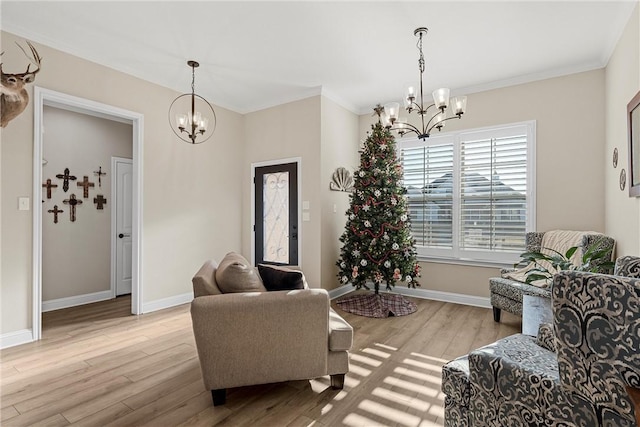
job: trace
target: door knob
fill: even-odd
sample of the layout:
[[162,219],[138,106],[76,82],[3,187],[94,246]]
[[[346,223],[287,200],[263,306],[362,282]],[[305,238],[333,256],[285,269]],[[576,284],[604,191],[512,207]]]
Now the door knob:
[[127,234],[121,233],[117,236],[122,239],[122,238],[126,237],[130,237],[130,234],[126,233]]

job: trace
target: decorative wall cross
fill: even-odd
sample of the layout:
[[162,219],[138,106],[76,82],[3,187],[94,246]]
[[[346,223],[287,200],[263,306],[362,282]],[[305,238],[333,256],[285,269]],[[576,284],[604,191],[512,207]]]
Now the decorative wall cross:
[[84,176],[84,177],[83,181],[77,183],[78,188],[79,187],[83,187],[83,198],[88,198],[89,196],[89,189],[90,187],[94,187],[96,185],[92,182],[89,182],[88,176]]
[[48,210],[49,213],[53,213],[54,215],[54,224],[57,223],[58,223],[58,215],[59,213],[63,213],[65,211],[58,209],[58,205],[54,205],[54,209],[52,210]]
[[106,175],[107,174],[101,171],[101,166],[100,166],[98,171],[94,171],[93,173],[98,176],[99,180],[99,187],[101,187],[101,177],[102,175]]
[[51,199],[51,190],[52,188],[56,188],[59,186],[56,184],[52,184],[51,179],[47,179],[46,183],[41,185],[43,186],[42,187],[47,189],[47,199]]
[[63,200],[63,203],[70,205],[70,218],[71,222],[75,222],[76,218],[76,206],[83,203],[82,200],[77,199],[75,195],[76,194],[71,194],[70,199],[67,199]]
[[94,202],[97,206],[98,211],[99,210],[103,210],[103,206],[107,203],[107,199],[102,195],[101,194],[94,198]]
[[69,174],[69,169],[65,167],[64,174],[57,174],[56,177],[60,179],[63,179],[63,192],[67,192],[69,188],[69,180],[75,180],[78,178],[75,176],[73,176]]

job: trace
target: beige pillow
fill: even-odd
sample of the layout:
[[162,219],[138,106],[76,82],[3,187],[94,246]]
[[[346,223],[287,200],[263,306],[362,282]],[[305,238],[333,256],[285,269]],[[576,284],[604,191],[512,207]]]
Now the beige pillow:
[[219,289],[224,293],[257,292],[267,292],[258,273],[242,255],[232,252],[226,255],[217,268],[215,276]]

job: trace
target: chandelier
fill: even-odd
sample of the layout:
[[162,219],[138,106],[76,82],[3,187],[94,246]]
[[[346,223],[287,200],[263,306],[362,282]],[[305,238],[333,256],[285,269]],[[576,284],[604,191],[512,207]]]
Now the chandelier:
[[192,74],[191,93],[182,94],[175,99],[172,103],[169,110],[169,121],[172,129],[179,138],[184,141],[193,144],[199,144],[204,142],[210,138],[214,131],[216,126],[216,115],[211,105],[206,99],[195,93],[195,68],[199,67],[199,62],[190,59],[186,64],[192,68]]
[[[415,133],[419,139],[424,140],[429,137],[431,132],[434,128],[440,131],[447,120],[459,118],[465,113],[467,97],[463,96],[449,98],[450,90],[446,88],[437,89],[432,94],[434,102],[425,108],[423,92],[423,77],[425,69],[425,62],[422,49],[423,37],[429,30],[425,27],[421,27],[414,30],[414,35],[418,37],[417,47],[419,51],[419,58],[418,62],[420,74],[419,99],[413,86],[409,87],[404,97],[404,107],[409,114],[415,111],[420,116],[421,122],[421,127],[415,126],[404,119],[398,119],[399,103],[395,102],[387,103],[384,107],[385,113],[384,122],[387,127],[397,132],[401,137],[408,133]],[[452,116],[447,117],[447,109],[450,105]],[[429,112],[432,107],[436,108]]]

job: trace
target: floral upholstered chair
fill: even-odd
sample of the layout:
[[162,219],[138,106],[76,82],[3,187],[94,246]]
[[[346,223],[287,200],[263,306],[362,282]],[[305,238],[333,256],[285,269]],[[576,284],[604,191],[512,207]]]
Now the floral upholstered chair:
[[[494,321],[499,322],[502,310],[518,316],[522,316],[523,299],[523,295],[528,295],[551,298],[551,288],[531,285],[519,280],[515,280],[509,276],[516,270],[512,269],[502,269],[500,277],[489,278],[490,297],[490,301],[493,308]],[[597,242],[598,249],[608,249],[608,256],[603,257],[601,262],[612,260],[615,243],[615,239],[599,234],[591,234],[586,232],[582,234],[580,246],[584,248],[588,247]],[[527,232],[525,238],[526,252],[540,252],[543,246],[543,240],[546,232]],[[606,273],[611,271],[600,270],[597,272]],[[562,249],[563,253],[569,248]],[[555,230],[552,232],[559,232]]]
[[622,257],[617,260],[615,272],[632,276],[628,277],[571,271],[563,271],[555,275],[552,293],[554,323],[541,326],[537,337],[518,334],[504,338],[450,362],[443,367],[442,389],[445,394],[445,427],[480,426],[585,426],[628,427],[637,426],[635,410],[627,391],[628,386],[640,389],[640,257]]

